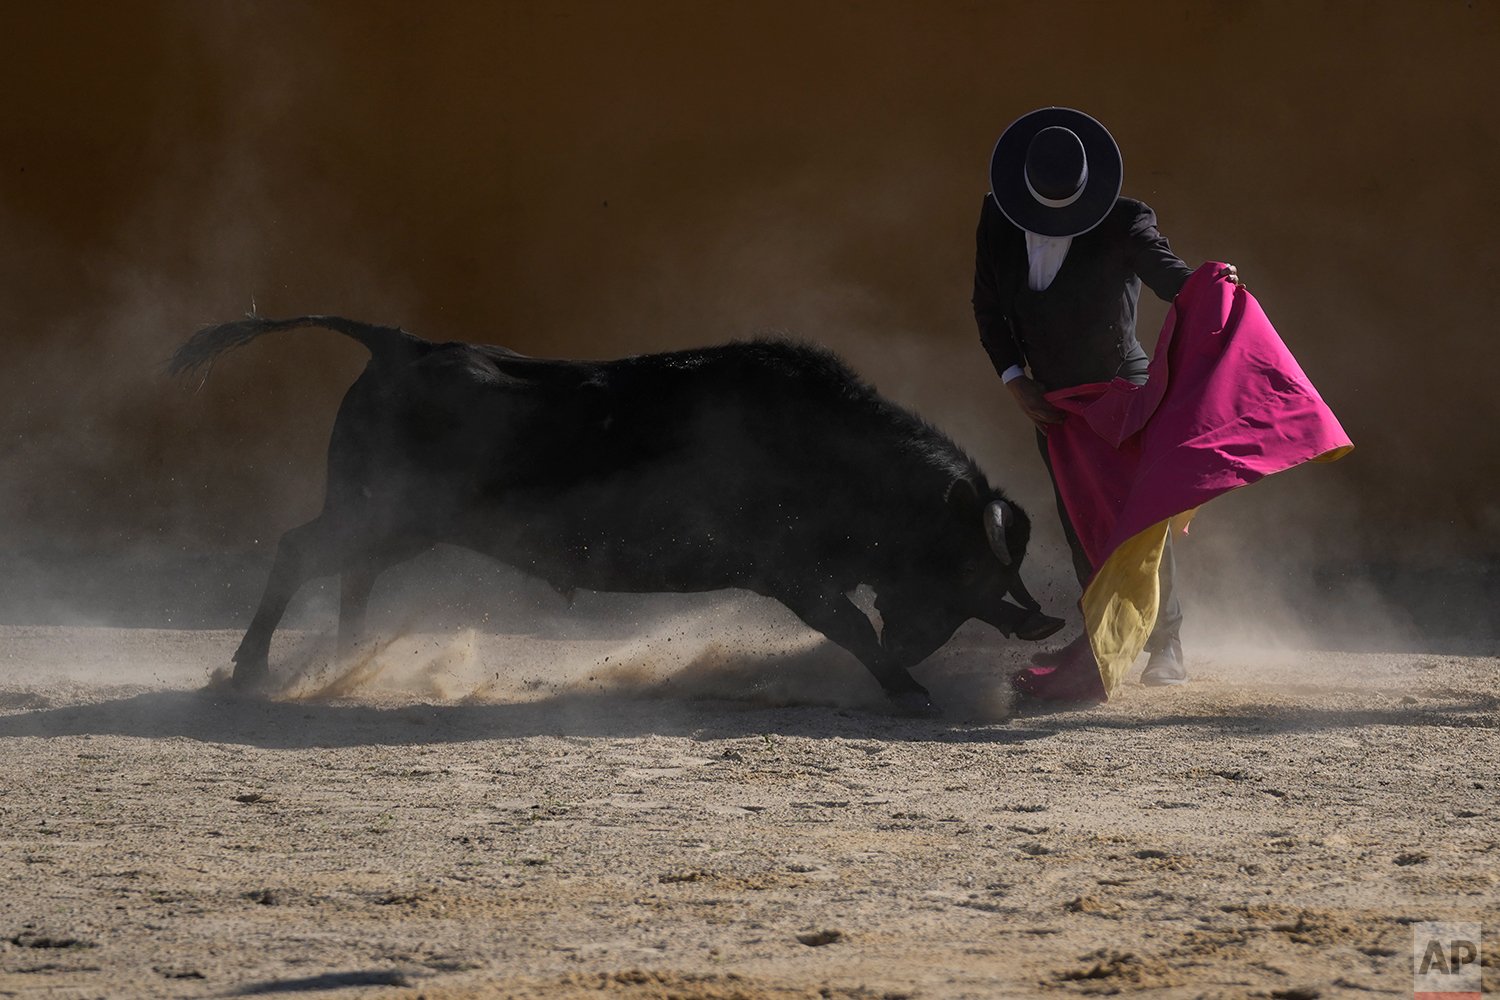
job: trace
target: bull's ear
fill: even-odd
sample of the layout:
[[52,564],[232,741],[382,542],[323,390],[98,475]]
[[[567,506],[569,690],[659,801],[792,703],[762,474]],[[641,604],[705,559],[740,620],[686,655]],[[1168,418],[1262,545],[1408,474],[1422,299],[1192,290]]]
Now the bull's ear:
[[957,477],[949,484],[945,498],[950,510],[962,519],[978,519],[981,504],[977,489],[971,480],[963,477]]

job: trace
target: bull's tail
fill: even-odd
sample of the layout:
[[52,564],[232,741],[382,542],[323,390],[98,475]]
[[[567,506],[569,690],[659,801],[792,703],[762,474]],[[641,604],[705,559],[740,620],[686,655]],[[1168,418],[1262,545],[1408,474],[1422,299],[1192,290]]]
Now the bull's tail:
[[377,360],[392,359],[409,354],[425,341],[397,327],[380,326],[336,316],[309,315],[277,320],[252,315],[241,320],[202,328],[172,354],[165,367],[169,375],[189,374],[210,366],[220,354],[242,346],[266,333],[305,327],[320,327],[341,333],[364,345]]

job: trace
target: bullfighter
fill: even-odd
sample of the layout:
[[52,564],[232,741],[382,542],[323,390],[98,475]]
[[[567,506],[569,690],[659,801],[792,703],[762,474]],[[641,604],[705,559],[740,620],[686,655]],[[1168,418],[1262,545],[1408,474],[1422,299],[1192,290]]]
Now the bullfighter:
[[[991,191],[985,195],[979,223],[972,304],[982,345],[1019,408],[1035,425],[1037,439],[1053,488],[1079,587],[1085,587],[1095,572],[1064,504],[1047,444],[1047,428],[1064,420],[1066,414],[1046,398],[1049,391],[1121,379],[1139,385],[1146,381],[1149,359],[1134,332],[1141,283],[1170,304],[1193,273],[1160,233],[1154,211],[1141,201],[1121,196],[1122,158],[1115,140],[1102,124],[1078,110],[1049,106],[1022,116],[1001,134],[990,161]],[[1168,542],[1161,559],[1159,612],[1146,646],[1151,655],[1141,679],[1146,685],[1176,685],[1188,679],[1179,636],[1183,617],[1176,589],[1175,562]],[[1058,683],[1067,673],[1044,670],[1020,672],[1014,682],[1023,693],[1042,698],[1075,698],[1080,692]],[[1062,650],[1036,655],[1034,662],[1046,668],[1090,656],[1087,636],[1081,635]],[[1226,264],[1216,276],[1238,285],[1236,268]]]

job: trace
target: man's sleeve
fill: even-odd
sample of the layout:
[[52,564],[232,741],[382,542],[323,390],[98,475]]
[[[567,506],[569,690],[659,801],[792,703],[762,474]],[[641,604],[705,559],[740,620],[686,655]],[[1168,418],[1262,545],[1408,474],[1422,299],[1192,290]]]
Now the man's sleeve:
[[1154,211],[1142,203],[1139,209],[1131,224],[1127,245],[1127,253],[1130,266],[1146,285],[1162,300],[1171,303],[1194,270],[1172,252],[1167,239],[1158,231]]
[[1025,362],[1016,344],[996,287],[992,245],[994,233],[991,221],[990,196],[986,195],[979,222],[976,240],[976,262],[972,303],[981,344],[989,356],[996,372],[1002,376],[1013,366],[1024,367]]

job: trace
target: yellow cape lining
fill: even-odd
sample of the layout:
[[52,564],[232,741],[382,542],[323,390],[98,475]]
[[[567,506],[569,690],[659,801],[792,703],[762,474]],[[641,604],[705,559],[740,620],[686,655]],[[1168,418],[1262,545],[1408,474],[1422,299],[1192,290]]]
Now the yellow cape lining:
[[[1196,512],[1195,508],[1153,525],[1128,539],[1109,557],[1086,589],[1081,602],[1086,628],[1106,693],[1112,693],[1123,680],[1125,674],[1144,648],[1159,613],[1159,566],[1169,531],[1183,531]],[[1353,449],[1351,444],[1318,455],[1311,461],[1328,462],[1338,460]]]

